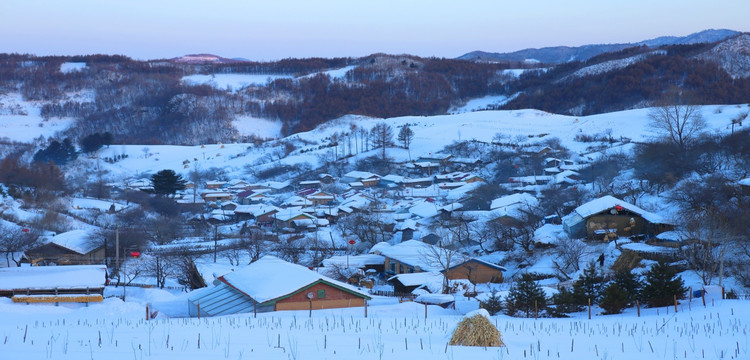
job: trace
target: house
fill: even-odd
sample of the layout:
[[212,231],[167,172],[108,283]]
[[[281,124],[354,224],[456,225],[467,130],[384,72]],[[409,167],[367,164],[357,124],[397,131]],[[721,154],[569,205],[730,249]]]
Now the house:
[[234,211],[235,216],[240,220],[244,220],[255,219],[256,225],[261,226],[274,224],[275,218],[275,214],[281,210],[273,205],[259,204],[254,204],[252,205],[240,205],[235,208]]
[[354,182],[360,182],[364,179],[380,178],[381,177],[373,173],[362,171],[351,171],[343,175],[339,182],[347,184]]
[[401,232],[401,238],[400,236],[402,242],[407,241],[412,239],[415,231],[417,231],[417,225],[415,221],[410,219],[405,220],[397,223],[394,227],[394,232]]
[[403,186],[405,179],[406,178],[402,176],[389,174],[381,178],[377,186],[379,186],[391,189],[395,188],[399,188]]
[[203,198],[204,202],[213,202],[228,201],[233,200],[233,196],[231,193],[225,192],[214,192],[208,191],[210,192],[204,192],[199,195]]
[[246,190],[241,192],[237,194],[237,199],[240,204],[243,205],[257,204],[258,203],[265,202],[271,198],[265,194],[271,191],[270,189],[256,189],[252,190]]
[[335,180],[335,179],[332,175],[328,174],[320,174],[318,175],[319,181],[323,184],[332,184]]
[[32,261],[48,263],[60,265],[80,265],[103,264],[105,257],[105,251],[104,244],[94,241],[90,238],[91,233],[85,230],[72,230],[58,235],[42,238],[43,245],[27,251],[26,257]]
[[303,212],[297,208],[287,208],[281,210],[273,215],[276,228],[284,228],[290,230],[297,231],[315,227],[316,222],[316,218],[309,214]]
[[325,205],[331,205],[335,199],[335,195],[322,191],[317,191],[312,194],[305,196],[312,204],[312,206]]
[[[440,258],[449,255],[448,250],[416,240],[409,240],[392,246],[384,241],[373,246],[369,253],[381,255],[385,257],[384,263],[385,273],[390,275],[432,271],[437,272],[441,270]],[[458,254],[451,261],[451,263],[460,261]]]
[[[89,296],[98,294],[98,297],[89,297],[86,302],[102,301],[102,295],[107,282],[107,268],[103,265],[67,265],[65,266],[44,266],[0,268],[0,296],[7,297],[12,297],[14,302],[24,302],[23,296],[46,295],[57,295],[62,297],[74,295]],[[48,302],[46,301],[34,301],[28,298],[33,302]]]
[[229,182],[225,181],[207,181],[205,184],[205,188],[208,189],[219,189],[225,186]]
[[525,215],[532,208],[536,207],[539,202],[537,198],[527,193],[516,193],[504,196],[493,200],[490,206],[492,219],[508,225],[513,225],[525,221]]
[[437,153],[433,154],[432,153],[428,153],[417,158],[416,163],[424,162],[437,163],[439,167],[444,167],[449,165],[450,161],[453,156],[452,154]]
[[302,266],[290,263],[272,256],[264,256],[246,267],[219,277],[214,282],[216,286],[197,290],[188,295],[188,308],[190,316],[214,316],[253,312],[263,312],[293,310],[305,310],[356,307],[364,306],[366,301],[372,299],[367,294],[352,286],[332,279]]
[[442,290],[442,286],[444,279],[443,275],[439,272],[421,272],[417,273],[398,274],[388,278],[387,281],[393,285],[395,296],[411,294],[414,290],[423,288],[430,292],[438,293]]
[[651,213],[617,198],[610,196],[604,196],[577,207],[572,213],[563,217],[562,221],[565,232],[572,238],[580,238],[606,240],[620,236],[637,236],[642,235],[648,238],[663,232],[675,229],[674,225],[657,214]]
[[346,268],[355,267],[366,271],[371,269],[377,272],[383,272],[385,259],[383,256],[374,254],[362,254],[358,255],[336,255],[322,261],[322,265],[327,268]]
[[429,177],[424,177],[422,178],[408,179],[404,179],[403,184],[405,187],[410,188],[422,188],[430,186],[433,184],[433,178]]
[[299,186],[303,188],[312,188],[317,189],[321,187],[321,181],[319,180],[308,180],[304,181],[299,181]]
[[507,269],[501,266],[476,258],[473,258],[442,271],[451,280],[462,279],[466,279],[475,284],[482,283],[499,283],[503,281],[503,272],[507,271]]

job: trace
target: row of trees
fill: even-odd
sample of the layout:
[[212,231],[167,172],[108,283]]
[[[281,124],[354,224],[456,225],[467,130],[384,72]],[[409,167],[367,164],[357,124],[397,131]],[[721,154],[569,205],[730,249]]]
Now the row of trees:
[[503,311],[508,315],[529,317],[544,316],[563,316],[567,313],[582,311],[588,305],[598,305],[603,309],[605,314],[616,314],[628,307],[636,306],[637,302],[649,307],[659,307],[673,305],[675,299],[684,299],[688,289],[684,287],[684,282],[668,264],[660,263],[652,266],[645,276],[643,281],[629,271],[618,271],[611,280],[607,280],[596,268],[592,262],[570,289],[562,288],[550,300],[532,274],[524,273],[513,285],[507,297],[503,299],[495,293],[480,304],[492,314]]

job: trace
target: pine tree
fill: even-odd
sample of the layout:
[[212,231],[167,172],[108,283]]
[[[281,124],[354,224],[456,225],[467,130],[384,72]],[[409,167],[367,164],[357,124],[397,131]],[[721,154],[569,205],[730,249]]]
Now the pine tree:
[[681,277],[677,276],[675,270],[665,263],[661,262],[651,267],[647,273],[644,287],[642,292],[642,296],[644,301],[648,307],[654,307],[667,306],[673,304],[674,298],[683,299],[687,290]]
[[598,304],[601,308],[605,310],[604,314],[617,314],[621,313],[623,309],[627,307],[628,303],[628,292],[615,282],[612,282],[605,287],[602,297]]
[[160,195],[172,195],[181,190],[185,189],[186,185],[186,180],[183,179],[181,175],[176,174],[174,170],[169,169],[165,169],[151,176],[151,181],[154,193]]
[[629,271],[621,270],[617,272],[616,271],[613,281],[621,288],[626,292],[627,296],[627,306],[631,306],[635,305],[635,301],[640,298],[641,288],[642,290],[643,285],[636,275]]
[[573,292],[577,305],[587,305],[590,298],[591,303],[597,303],[600,299],[605,282],[605,280],[603,276],[597,274],[595,262],[591,262],[583,272],[582,276],[573,284]]
[[547,298],[545,293],[541,286],[535,282],[533,278],[528,274],[523,274],[521,278],[511,289],[506,299],[506,314],[513,316],[518,312],[524,312],[526,317],[532,317],[536,311],[543,312],[547,307]]
[[555,315],[564,316],[563,314],[581,311],[585,308],[578,303],[577,299],[571,291],[564,287],[562,287],[558,293],[552,296],[552,302],[555,306]]
[[502,305],[502,298],[498,295],[496,291],[493,291],[490,296],[486,301],[480,301],[480,307],[488,311],[490,315],[494,315],[502,310],[503,306]]

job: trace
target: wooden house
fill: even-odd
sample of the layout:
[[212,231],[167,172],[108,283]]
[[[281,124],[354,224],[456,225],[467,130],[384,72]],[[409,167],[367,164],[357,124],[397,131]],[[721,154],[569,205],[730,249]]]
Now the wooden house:
[[317,191],[312,194],[305,196],[312,204],[312,206],[329,205],[333,204],[335,197],[334,195],[323,191]]
[[286,208],[281,210],[273,215],[275,227],[281,229],[285,229],[295,231],[304,230],[299,227],[303,224],[307,227],[316,223],[316,218],[295,208]]
[[675,225],[658,215],[644,210],[634,205],[611,196],[604,196],[579,206],[570,214],[563,217],[562,221],[565,232],[572,238],[585,238],[591,240],[602,240],[606,241],[621,236],[627,237],[632,236],[642,236],[649,238],[665,231],[673,230]]
[[453,266],[446,270],[441,271],[447,275],[448,279],[454,280],[459,279],[468,279],[472,284],[485,283],[499,283],[503,281],[503,272],[507,271],[504,267],[475,258],[473,258]]
[[246,267],[217,278],[215,286],[194,291],[188,297],[189,316],[216,316],[242,313],[293,310],[312,310],[363,306],[370,297],[353,286],[334,280],[302,266],[290,263],[272,256],[265,256]]
[[[412,273],[430,271],[436,272],[441,270],[439,258],[447,255],[447,250],[434,245],[432,245],[416,240],[409,240],[398,244],[393,245],[383,242],[376,244],[370,251],[371,254],[377,254],[385,257],[384,263],[385,273],[390,275]],[[458,255],[451,261],[457,263],[462,260]]]
[[204,199],[205,202],[229,201],[233,200],[233,196],[231,193],[225,192],[214,192],[208,191],[210,192],[204,192],[199,195]]
[[32,261],[50,264],[65,265],[82,265],[103,264],[105,259],[105,250],[104,245],[90,239],[90,232],[83,230],[74,230],[53,236],[42,238],[43,245],[37,247],[26,252],[26,257]]

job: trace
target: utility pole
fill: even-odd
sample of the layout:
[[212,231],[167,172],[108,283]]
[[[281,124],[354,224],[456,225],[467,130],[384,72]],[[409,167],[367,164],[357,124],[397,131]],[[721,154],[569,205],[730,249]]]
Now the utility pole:
[[217,250],[218,232],[218,225],[215,225],[215,229],[214,244],[214,263],[218,262],[217,261]]
[[119,231],[119,226],[117,223],[116,228],[116,241],[115,258],[116,256],[115,263],[115,268],[118,274],[119,274]]

